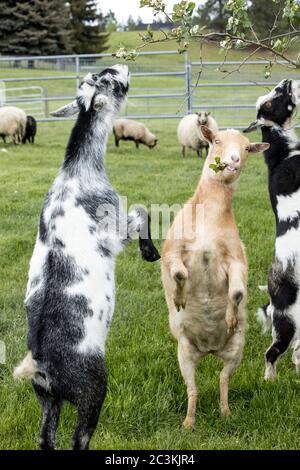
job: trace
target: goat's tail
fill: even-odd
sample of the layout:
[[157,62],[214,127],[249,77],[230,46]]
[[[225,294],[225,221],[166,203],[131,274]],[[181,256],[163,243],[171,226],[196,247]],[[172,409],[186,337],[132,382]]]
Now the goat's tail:
[[262,330],[264,334],[271,328],[272,322],[273,307],[271,303],[269,302],[269,303],[264,305],[260,308],[258,309],[257,314],[257,318],[262,327]]
[[14,379],[18,380],[19,379],[32,379],[38,370],[36,361],[33,359],[31,351],[29,351],[25,358],[23,360],[14,370],[13,375]]

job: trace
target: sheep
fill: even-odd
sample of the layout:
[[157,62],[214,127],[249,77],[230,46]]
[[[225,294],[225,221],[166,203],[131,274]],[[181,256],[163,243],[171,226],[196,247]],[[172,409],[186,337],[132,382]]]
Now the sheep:
[[[178,342],[178,357],[180,369],[187,387],[188,401],[188,411],[182,426],[189,428],[194,427],[197,396],[197,390],[195,380],[195,368],[200,359],[208,354],[212,354],[223,360],[224,366],[220,376],[221,415],[230,415],[228,403],[228,386],[230,377],[242,360],[246,326],[247,259],[232,212],[232,197],[249,152],[263,151],[269,144],[253,144],[235,129],[216,133],[205,126],[201,126],[202,135],[210,145],[209,153],[205,162],[201,178],[194,195],[177,215],[163,245],[161,262],[162,268],[162,278],[169,315],[170,330]],[[227,167],[217,174],[210,167],[217,155]]]
[[113,127],[113,131],[115,139],[115,143],[116,147],[119,147],[119,140],[130,140],[135,142],[137,148],[139,148],[139,143],[143,144],[147,146],[151,149],[155,147],[158,141],[155,135],[149,131],[149,130],[143,123],[136,121],[122,118],[115,120]]
[[14,144],[21,143],[23,137],[25,132],[26,122],[26,113],[19,108],[10,106],[0,108],[0,135],[6,143],[6,137],[11,136],[13,140]]
[[206,148],[206,157],[208,153],[208,145],[203,136],[200,129],[201,125],[204,125],[208,127],[215,133],[218,131],[218,127],[217,123],[214,118],[210,114],[210,112],[200,112],[195,114],[190,114],[182,118],[178,125],[177,132],[178,141],[182,148],[182,157],[186,156],[185,155],[185,148],[187,147],[196,151],[199,158],[202,158],[202,151],[203,147]]
[[270,143],[270,147],[264,154],[266,164],[268,168],[269,193],[276,224],[276,235],[274,255],[268,279],[268,291],[271,300],[258,311],[258,316],[264,325],[265,330],[272,325],[272,343],[265,353],[265,380],[276,379],[276,363],[278,359],[288,348],[291,343],[294,349],[293,360],[298,371],[300,367],[300,248],[299,240],[300,234],[300,144],[291,128],[291,120],[300,100],[297,82],[293,80],[282,80],[271,92],[258,98],[256,105],[257,113],[257,119],[243,132],[248,132],[261,128],[263,140]]
[[22,142],[24,145],[27,141],[31,143],[34,143],[35,138],[37,130],[37,124],[35,118],[31,116],[27,116],[25,133],[23,139],[22,138]]
[[15,370],[15,378],[31,377],[35,392],[41,404],[43,416],[40,443],[41,449],[54,449],[56,431],[62,405],[65,399],[77,407],[78,415],[77,427],[73,436],[73,449],[88,449],[90,440],[96,427],[106,390],[107,373],[105,363],[105,344],[114,309],[115,299],[115,289],[114,274],[116,257],[138,231],[140,249],[143,259],[153,262],[160,257],[152,242],[147,211],[137,207],[127,215],[122,209],[118,194],[110,184],[105,171],[104,160],[108,135],[115,117],[127,96],[129,85],[128,66],[116,65],[96,74],[88,74],[80,86],[75,100],[52,114],[63,118],[79,112],[79,114],[70,136],[61,170],[46,197],[41,214],[37,239],[30,265],[27,291],[25,301],[28,317],[28,353],[23,361]]

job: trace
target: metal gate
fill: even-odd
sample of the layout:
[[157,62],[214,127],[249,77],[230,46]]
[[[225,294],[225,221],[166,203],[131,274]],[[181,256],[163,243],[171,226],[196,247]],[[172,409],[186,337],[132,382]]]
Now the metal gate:
[[[173,118],[178,119],[186,114],[201,110],[211,111],[221,128],[233,127],[244,128],[254,116],[256,98],[265,93],[283,78],[287,70],[279,65],[273,68],[272,81],[264,80],[257,81],[257,77],[262,77],[262,69],[269,61],[250,61],[245,64],[237,61],[219,62],[189,62],[188,52],[181,55],[176,51],[159,51],[155,52],[140,52],[138,61],[128,63],[131,74],[131,85],[128,102],[124,112],[127,117],[141,119],[156,119]],[[41,121],[54,121],[49,116],[49,111],[56,109],[74,98],[77,87],[85,74],[90,71],[100,70],[114,64],[117,60],[110,54],[87,55],[74,56],[22,57],[0,57],[0,77],[6,88],[6,104],[14,104],[23,108],[29,113],[33,114]],[[289,70],[290,78],[300,79],[297,71]],[[3,89],[0,88],[0,106],[3,99]]]

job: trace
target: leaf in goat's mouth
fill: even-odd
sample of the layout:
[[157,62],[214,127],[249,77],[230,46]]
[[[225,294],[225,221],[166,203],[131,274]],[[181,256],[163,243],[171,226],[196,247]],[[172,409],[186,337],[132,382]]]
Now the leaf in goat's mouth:
[[215,163],[210,164],[209,167],[210,168],[216,173],[217,173],[224,170],[228,165],[227,163],[221,163],[221,161],[220,157],[215,157]]

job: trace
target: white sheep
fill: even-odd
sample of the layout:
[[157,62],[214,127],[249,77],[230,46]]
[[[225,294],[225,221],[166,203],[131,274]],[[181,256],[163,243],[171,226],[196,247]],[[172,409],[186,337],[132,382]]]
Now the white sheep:
[[182,118],[182,119],[179,123],[177,130],[178,141],[182,148],[182,156],[185,157],[185,148],[187,147],[193,150],[195,150],[200,158],[202,157],[202,148],[205,147],[206,149],[206,156],[208,152],[208,145],[203,136],[200,129],[201,125],[205,125],[215,133],[218,132],[218,126],[216,121],[210,114],[210,112],[198,112],[200,113],[190,114]]
[[26,123],[26,113],[22,109],[12,106],[8,106],[0,108],[0,135],[5,142],[6,137],[11,136],[13,140],[14,144],[21,143],[25,133]]
[[122,118],[114,121],[113,130],[115,138],[115,144],[118,148],[120,140],[131,140],[135,142],[137,149],[141,143],[151,148],[155,147],[158,141],[153,133],[151,133],[147,127],[143,123],[133,120]]

